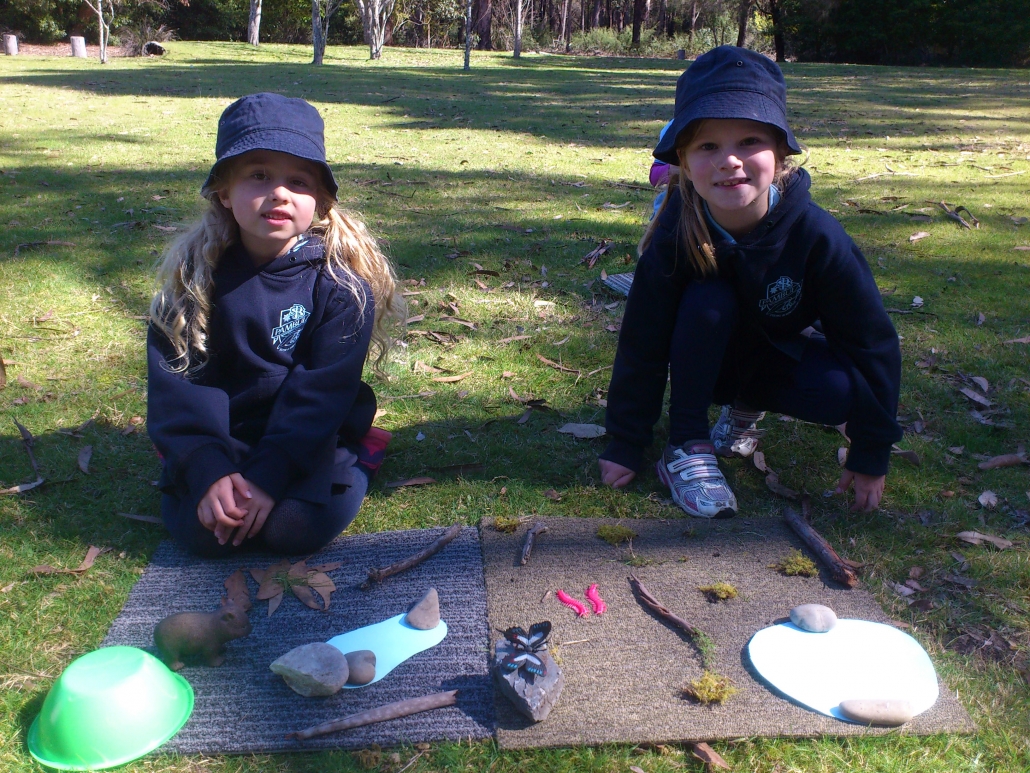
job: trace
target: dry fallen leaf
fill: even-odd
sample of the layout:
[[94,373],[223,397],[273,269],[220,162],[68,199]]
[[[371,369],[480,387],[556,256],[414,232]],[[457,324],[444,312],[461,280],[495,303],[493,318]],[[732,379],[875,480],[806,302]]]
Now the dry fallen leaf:
[[978,386],[979,386],[985,395],[989,390],[989,382],[985,378],[978,376],[974,376],[970,379]]
[[707,743],[700,742],[691,744],[692,754],[698,759],[704,762],[710,768],[719,768],[729,770],[731,769],[724,759],[710,747]]
[[5,388],[7,383],[7,376],[4,361],[1,357],[0,360],[0,389]]
[[238,569],[234,572],[225,580],[224,584],[227,594],[226,598],[228,602],[233,602],[243,610],[248,611],[252,606],[249,590],[243,571]]
[[987,542],[1002,550],[1013,547],[1013,543],[1007,539],[991,535],[987,535],[974,531],[965,531],[955,534],[957,538],[970,544],[977,545]]
[[948,447],[948,451],[957,456],[961,456],[964,452],[965,448],[964,446],[958,446],[954,447]]
[[1024,454],[1006,454],[993,457],[983,462],[979,463],[978,468],[982,470],[987,470],[1015,466],[1028,463],[1028,457]]
[[903,584],[890,582],[889,585],[900,597],[907,597],[915,594],[916,591],[907,585]]
[[792,500],[797,499],[798,493],[791,489],[780,483],[777,473],[773,472],[769,472],[765,479],[765,482],[770,491],[778,495]]
[[924,574],[925,570],[923,567],[917,566],[913,566],[909,572],[909,578],[914,579],[918,579]]
[[974,402],[985,407],[989,407],[993,405],[992,401],[981,395],[966,387],[962,387],[958,391]]
[[762,473],[767,473],[771,472],[770,468],[766,464],[764,452],[760,451],[755,451],[752,457],[754,466]]
[[916,452],[911,450],[896,449],[892,449],[891,454],[904,459],[917,467],[921,466],[921,462],[920,458]]
[[1030,336],[1026,336],[1021,338],[1004,341],[1005,344],[1017,344],[1015,343],[1024,344],[1030,344]]
[[979,312],[977,317],[976,326],[982,326],[986,320],[986,316],[983,312]]
[[992,491],[986,489],[978,498],[978,502],[986,509],[992,509],[997,506],[998,502],[997,495]]
[[557,491],[552,488],[545,491],[543,493],[544,496],[554,501],[561,501],[561,495]]
[[579,439],[588,439],[600,437],[605,435],[606,431],[604,427],[594,424],[589,424],[567,423],[558,429],[558,433],[570,434]]
[[89,474],[89,464],[92,453],[92,445],[86,445],[79,452],[77,461],[79,469],[85,474]]
[[837,459],[839,466],[843,466],[846,462],[848,453],[848,449],[845,447],[839,447],[837,453]]
[[435,484],[437,481],[433,478],[426,476],[421,476],[402,480],[390,482],[384,485],[387,488],[395,488],[417,486]]
[[911,305],[914,308],[921,308],[924,304],[924,300],[919,296],[914,296]]
[[920,240],[930,236],[930,232],[920,231],[910,236],[909,239],[910,242],[916,242]]
[[567,367],[561,364],[548,359],[537,353],[537,359],[543,363],[559,371],[569,373],[573,373],[577,375],[581,375],[581,371],[577,369]]
[[101,548],[94,546],[90,546],[85,557],[77,568],[73,569],[57,569],[48,565],[41,565],[31,568],[31,573],[39,575],[56,574],[82,574],[89,570],[94,564],[96,558],[104,553],[109,552],[112,548]]
[[439,383],[453,383],[458,382],[472,375],[473,371],[469,371],[464,373],[452,376],[433,377],[431,380]]

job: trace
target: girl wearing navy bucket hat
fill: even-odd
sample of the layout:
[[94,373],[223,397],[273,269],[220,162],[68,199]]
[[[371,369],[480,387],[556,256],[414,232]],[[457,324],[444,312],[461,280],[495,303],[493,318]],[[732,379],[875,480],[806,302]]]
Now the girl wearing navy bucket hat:
[[152,303],[148,340],[148,431],[163,459],[161,516],[172,535],[193,552],[215,558],[245,546],[296,555],[315,552],[337,536],[356,516],[371,477],[381,462],[390,433],[371,426],[376,412],[375,394],[360,378],[371,347],[378,354],[372,367],[378,371],[388,351],[387,320],[403,314],[391,265],[362,221],[336,204],[337,184],[325,157],[323,121],[315,108],[303,100],[266,93],[245,96],[227,107],[219,120],[215,162],[200,192],[209,203],[200,221],[168,247],[159,271],[160,287]]
[[[693,517],[726,518],[738,512],[736,499],[719,467],[717,456],[748,457],[756,450],[761,434],[758,424],[767,410],[826,425],[844,425],[852,446],[835,492],[856,491],[852,510],[873,511],[881,502],[892,444],[903,436],[896,418],[900,384],[900,345],[866,260],[838,222],[811,200],[809,174],[791,161],[801,150],[787,122],[785,79],[775,62],[742,47],[721,46],[699,57],[678,80],[673,121],[652,154],[676,169],[663,204],[645,232],[623,320],[608,396],[606,427],[611,440],[599,460],[603,482],[616,487],[626,486],[640,470],[661,412],[666,380],[670,382],[669,439],[656,470],[677,504]],[[718,420],[710,428],[708,411],[711,405],[723,405]]]

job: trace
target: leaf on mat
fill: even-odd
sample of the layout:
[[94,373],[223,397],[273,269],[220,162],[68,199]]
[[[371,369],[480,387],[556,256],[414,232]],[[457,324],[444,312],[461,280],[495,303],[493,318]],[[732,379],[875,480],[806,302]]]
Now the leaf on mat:
[[731,769],[724,759],[707,744],[703,742],[691,744],[692,754],[711,768],[717,768],[729,770]]
[[558,433],[570,434],[579,439],[588,439],[600,437],[605,435],[606,431],[604,427],[594,424],[589,424],[567,423],[558,429]]
[[277,593],[269,599],[268,610],[267,615],[270,617],[276,610],[282,601],[284,595],[284,591],[281,587]]
[[331,593],[336,590],[335,584],[329,576],[321,572],[317,572],[309,577],[307,581],[308,587],[322,599],[324,611],[329,609]]
[[964,531],[956,534],[956,537],[961,540],[970,544],[978,545],[987,542],[1002,550],[1013,547],[1013,543],[1007,539],[991,535],[984,534],[974,531]]
[[77,461],[79,469],[85,474],[89,474],[89,465],[93,450],[91,445],[85,445],[79,452]]
[[909,237],[909,241],[913,243],[930,236],[929,232],[921,231],[914,234]]
[[277,595],[281,595],[283,591],[283,584],[278,576],[274,575],[270,577],[266,575],[266,579],[262,581],[255,597],[259,600],[268,600]]
[[543,494],[545,497],[554,501],[561,501],[561,496],[554,488],[544,491]]
[[395,488],[428,485],[438,483],[434,478],[426,476],[420,476],[407,479],[390,482],[384,485],[387,488]]
[[1015,466],[1028,463],[1028,457],[1024,454],[1006,454],[993,457],[983,462],[979,463],[978,468],[982,470],[987,470]]
[[535,355],[539,361],[559,371],[569,373],[573,373],[577,375],[581,375],[581,371],[577,369],[567,367],[561,364],[548,359],[539,354]]
[[972,390],[966,387],[962,387],[958,391],[965,396],[974,402],[985,407],[989,407],[993,405],[992,401]]
[[978,376],[973,376],[970,380],[974,382],[978,386],[979,386],[985,395],[989,390],[989,382],[985,378]]
[[249,590],[243,570],[236,569],[224,582],[227,594],[227,600],[234,603],[245,611],[249,610],[252,606]]
[[798,499],[798,493],[784,485],[780,483],[777,473],[770,472],[766,475],[765,482],[770,491],[780,496],[793,500]]
[[921,462],[920,458],[916,452],[911,450],[896,449],[892,449],[891,454],[904,459],[917,467],[921,466]]
[[839,447],[837,451],[837,459],[839,466],[843,466],[846,462],[848,453],[848,449],[845,447]]
[[431,380],[439,383],[453,383],[461,381],[473,374],[473,371],[469,371],[458,375],[450,376],[433,377]]
[[306,606],[313,609],[322,609],[322,605],[315,597],[310,587],[298,584],[291,584],[290,587],[294,595]]
[[764,452],[760,451],[755,451],[752,457],[754,466],[761,472],[767,474],[771,472],[771,470],[766,463]]
[[334,562],[326,564],[309,566],[310,570],[317,573],[325,573],[339,569],[342,565],[342,562]]
[[986,509],[992,509],[997,506],[998,502],[997,494],[990,490],[985,490],[978,498],[978,502]]

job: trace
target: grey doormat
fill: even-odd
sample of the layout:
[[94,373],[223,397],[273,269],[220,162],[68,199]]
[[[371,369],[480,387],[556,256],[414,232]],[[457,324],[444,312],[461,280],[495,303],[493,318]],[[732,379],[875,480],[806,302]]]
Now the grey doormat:
[[[466,528],[445,549],[416,568],[391,578],[367,592],[356,589],[370,567],[387,565],[418,551],[442,534],[440,529],[378,533],[340,538],[310,560],[312,564],[342,561],[344,566],[330,574],[337,586],[328,613],[309,609],[287,592],[278,610],[268,618],[266,602],[256,602],[249,615],[254,629],[249,637],[229,643],[226,662],[220,668],[188,667],[179,672],[192,684],[196,696],[195,711],[184,729],[163,748],[184,753],[246,753],[323,748],[361,748],[375,743],[383,746],[439,740],[492,737],[493,728],[493,695],[488,673],[486,602],[479,540],[475,528]],[[431,586],[439,591],[441,614],[450,629],[444,642],[403,663],[382,681],[359,689],[345,689],[328,698],[304,698],[294,693],[268,667],[272,661],[295,646],[320,640],[401,614]],[[190,610],[205,611],[215,608],[224,592],[223,581],[239,567],[268,567],[280,558],[256,553],[219,561],[201,561],[167,541],[161,544],[102,645],[132,645],[153,651],[152,632],[157,622],[171,613]],[[458,688],[458,705],[300,742],[285,740],[284,734],[390,702]],[[252,597],[258,585],[248,576]]]
[[[501,534],[486,522],[481,532],[492,644],[500,637],[498,630],[548,619],[553,623],[552,639],[565,674],[565,690],[549,718],[533,726],[500,695],[496,698],[499,745],[506,748],[546,747],[617,742],[701,741],[756,736],[839,736],[889,732],[846,723],[807,710],[767,688],[749,665],[745,647],[753,634],[787,615],[799,603],[822,603],[834,609],[840,617],[890,622],[868,591],[842,589],[827,578],[785,577],[769,567],[802,543],[776,519],[738,519],[716,522],[692,520],[629,520],[620,522],[639,534],[631,544],[637,557],[656,561],[652,565],[632,568],[624,563],[629,551],[610,546],[595,535],[599,526],[616,521],[568,518],[539,518],[551,531],[540,536],[527,566],[517,565],[527,524],[513,534]],[[731,679],[741,692],[721,706],[701,707],[681,697],[681,687],[702,674],[700,658],[690,642],[639,606],[626,579],[632,571],[666,607],[712,636],[717,648],[717,670]],[[938,703],[899,731],[906,733],[972,732],[975,727],[953,693],[941,682]],[[554,592],[560,588],[587,604],[583,591],[596,582],[609,611],[582,619],[555,599]],[[709,604],[696,588],[721,581],[733,584],[741,594],[736,600]]]

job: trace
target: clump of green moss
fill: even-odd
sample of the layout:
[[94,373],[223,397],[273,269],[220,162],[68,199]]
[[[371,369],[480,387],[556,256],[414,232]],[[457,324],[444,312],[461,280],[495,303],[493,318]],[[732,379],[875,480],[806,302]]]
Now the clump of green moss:
[[716,703],[721,704],[739,692],[738,688],[734,687],[730,679],[713,671],[706,670],[700,678],[691,682],[683,688],[683,692],[686,696],[704,704]]
[[630,529],[620,525],[603,525],[597,531],[597,536],[613,546],[617,546],[623,542],[630,541],[638,535]]
[[504,533],[512,533],[517,530],[521,522],[519,518],[511,516],[498,516],[494,519],[493,526],[496,531]]
[[623,562],[630,567],[643,567],[661,564],[662,562],[655,559],[646,557],[631,553],[630,557]]
[[787,576],[817,577],[819,573],[818,568],[814,562],[797,549],[792,549],[789,554],[772,567]]
[[723,582],[718,582],[711,585],[700,587],[697,589],[706,595],[709,601],[714,602],[727,600],[737,597],[738,593],[737,589],[731,584]]

